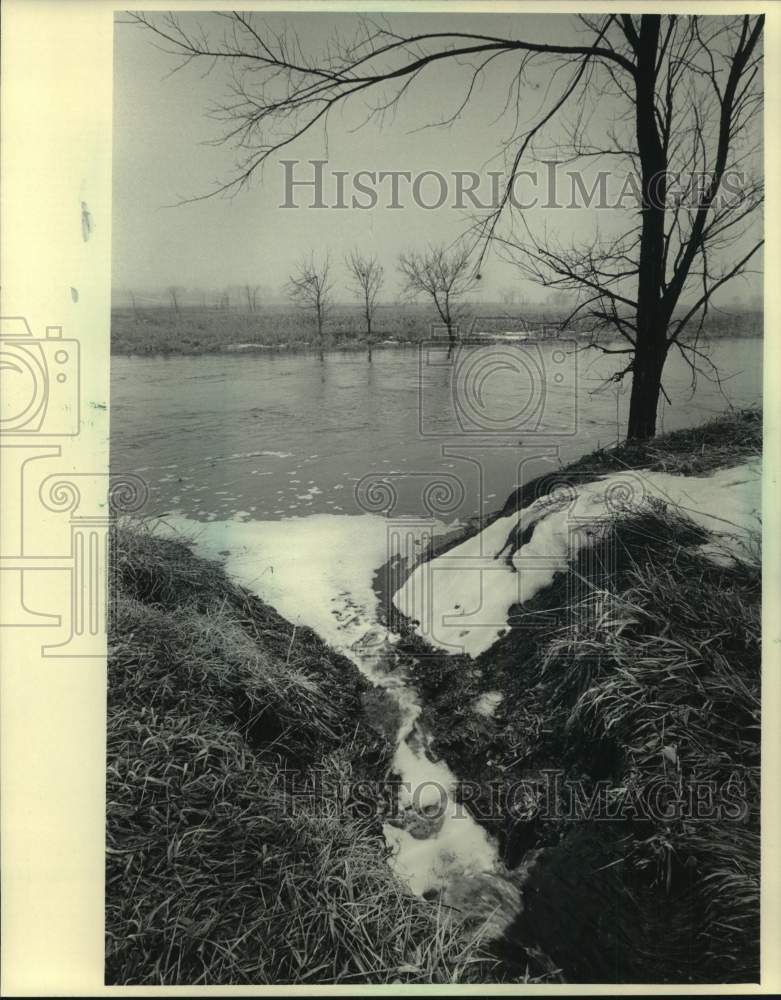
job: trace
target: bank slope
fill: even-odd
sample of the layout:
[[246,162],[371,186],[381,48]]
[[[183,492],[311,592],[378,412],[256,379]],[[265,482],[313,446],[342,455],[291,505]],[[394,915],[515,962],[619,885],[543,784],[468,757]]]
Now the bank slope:
[[[424,706],[423,723],[435,734],[434,748],[463,779],[461,793],[476,816],[497,836],[503,860],[510,867],[532,865],[519,918],[507,937],[506,963],[536,955],[538,971],[558,967],[569,982],[753,982],[758,980],[761,631],[761,567],[758,537],[742,545],[739,557],[714,558],[709,531],[675,504],[654,501],[608,520],[593,542],[564,563],[529,601],[511,606],[505,634],[478,656],[450,655],[424,644],[410,621],[398,620]],[[598,452],[517,491],[490,521],[492,526],[563,484],[577,487],[620,470],[635,469],[700,477],[757,460],[761,453],[761,412],[745,411],[641,445]],[[528,538],[514,539],[521,553]]]

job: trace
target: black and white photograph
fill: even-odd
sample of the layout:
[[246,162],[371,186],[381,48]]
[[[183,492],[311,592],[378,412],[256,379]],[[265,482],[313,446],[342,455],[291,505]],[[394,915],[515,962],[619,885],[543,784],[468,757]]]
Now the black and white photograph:
[[[105,776],[105,983],[106,987],[400,987],[505,985],[512,992],[565,984],[755,984],[760,983],[764,182],[764,15],[744,6],[638,5],[570,14],[497,4],[285,8],[284,3],[237,10],[218,4],[114,12],[111,249],[110,475]],[[101,225],[83,202],[84,240]],[[44,342],[50,371],[64,349]]]

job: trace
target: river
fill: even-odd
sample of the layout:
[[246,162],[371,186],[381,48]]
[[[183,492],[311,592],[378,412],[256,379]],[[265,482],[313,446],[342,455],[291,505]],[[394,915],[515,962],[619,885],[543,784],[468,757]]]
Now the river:
[[[501,347],[448,364],[443,349],[391,348],[376,350],[371,365],[361,352],[329,352],[322,363],[310,354],[254,354],[159,358],[114,357],[111,381],[111,464],[113,473],[139,473],[151,491],[147,512],[161,513],[174,509],[198,520],[243,516],[265,521],[321,513],[353,514],[378,510],[366,482],[356,497],[356,486],[367,476],[386,481],[394,491],[393,515],[423,514],[427,487],[436,481],[456,491],[451,498],[438,498],[443,520],[454,521],[500,505],[521,476],[531,478],[548,466],[543,451],[565,463],[599,446],[612,445],[625,426],[629,395],[603,382],[626,358],[546,344],[521,350]],[[713,342],[708,354],[724,378],[721,386],[701,376],[692,394],[689,369],[675,351],[669,358],[663,385],[673,404],[661,403],[659,431],[692,425],[727,408],[761,402],[761,339],[722,340]]]

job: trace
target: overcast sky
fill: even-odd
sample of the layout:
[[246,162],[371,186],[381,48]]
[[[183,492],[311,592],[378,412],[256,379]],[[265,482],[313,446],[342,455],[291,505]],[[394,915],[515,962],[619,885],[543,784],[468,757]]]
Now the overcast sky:
[[[394,261],[402,250],[456,239],[469,223],[469,212],[452,207],[453,183],[451,179],[447,206],[434,210],[419,208],[406,196],[403,209],[340,210],[308,208],[309,194],[301,191],[299,209],[284,209],[284,170],[277,158],[268,163],[247,189],[230,198],[221,197],[173,207],[179,201],[201,195],[232,175],[235,154],[225,146],[208,144],[220,134],[220,126],[207,116],[208,107],[226,96],[226,76],[219,66],[207,77],[195,63],[170,76],[177,61],[155,47],[153,35],[135,26],[118,23],[115,29],[113,283],[116,290],[140,293],[173,285],[206,290],[247,283],[262,285],[266,298],[279,298],[283,284],[303,252],[331,253],[340,298],[349,298],[341,260],[352,247],[378,254],[388,277],[385,298],[395,298],[398,286]],[[423,128],[455,111],[472,76],[469,68],[448,60],[426,70],[382,127],[372,122],[361,128],[368,104],[357,101],[329,118],[327,146],[322,129],[305,136],[283,155],[301,161],[295,176],[312,177],[311,159],[325,159],[325,198],[331,204],[337,199],[333,171],[438,171],[447,176],[456,171],[476,171],[486,178],[479,193],[490,194],[487,172],[503,168],[502,141],[513,133],[514,112],[497,118],[505,104],[516,57],[512,53],[488,67],[460,118],[447,128]],[[400,31],[461,30],[540,40],[576,40],[572,17],[550,15],[441,15],[393,15],[392,26]],[[267,15],[268,25],[278,29],[283,20],[295,28],[306,51],[318,52],[334,29],[351,36],[358,22],[351,14]],[[491,255],[484,267],[480,295],[495,300],[510,285],[530,300],[543,299],[544,291],[520,277],[513,267]],[[531,224],[546,225],[564,240],[594,234],[595,212],[588,210],[536,211],[526,213]],[[550,71],[538,70],[521,90],[522,119],[532,119],[545,96]],[[593,129],[602,129],[620,110],[611,104],[593,109]],[[756,295],[761,287],[759,280],[733,283],[726,297]],[[608,230],[627,218],[610,209],[600,214],[599,227]],[[208,15],[183,15],[184,24],[210,23]],[[432,202],[439,193],[429,180],[420,190]],[[378,185],[382,204],[390,187]],[[354,193],[347,179],[347,199]]]

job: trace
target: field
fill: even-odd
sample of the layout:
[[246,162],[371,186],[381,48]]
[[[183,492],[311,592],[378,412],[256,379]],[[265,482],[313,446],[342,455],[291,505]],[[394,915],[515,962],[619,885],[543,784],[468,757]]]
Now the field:
[[[290,306],[265,305],[252,312],[233,309],[181,306],[178,311],[164,307],[115,308],[112,312],[111,350],[116,355],[201,354],[235,349],[236,345],[254,345],[258,350],[313,349],[316,345],[316,334],[308,314]],[[378,307],[373,334],[373,343],[416,343],[429,337],[438,325],[433,311],[423,304],[397,303]],[[497,325],[509,330],[523,329],[525,325],[560,322],[563,317],[561,310],[540,305],[520,307],[486,303],[464,306],[460,329],[467,332],[474,322],[479,329],[483,318],[492,329]],[[363,316],[357,306],[335,306],[325,329],[324,348],[363,348],[366,340]],[[762,315],[758,312],[745,312],[732,315],[713,313],[705,329],[708,336],[757,336],[762,334]]]

